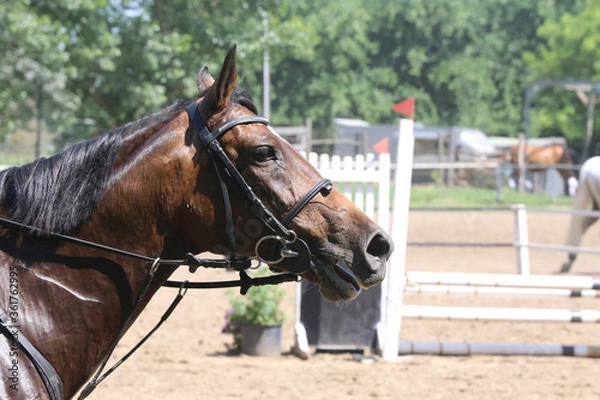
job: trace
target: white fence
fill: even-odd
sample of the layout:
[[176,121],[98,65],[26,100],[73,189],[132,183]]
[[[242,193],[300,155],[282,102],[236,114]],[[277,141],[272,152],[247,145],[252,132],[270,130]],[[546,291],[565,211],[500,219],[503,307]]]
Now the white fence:
[[340,191],[372,219],[385,229],[389,228],[390,204],[390,159],[389,154],[380,154],[377,158],[374,154],[358,155],[354,158],[347,156],[342,158],[338,156],[331,156],[324,154],[309,153],[308,161],[319,170],[322,175],[332,180],[336,187]]

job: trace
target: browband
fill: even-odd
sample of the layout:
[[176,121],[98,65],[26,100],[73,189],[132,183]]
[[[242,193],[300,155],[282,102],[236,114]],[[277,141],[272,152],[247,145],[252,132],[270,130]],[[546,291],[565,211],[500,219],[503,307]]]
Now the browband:
[[187,112],[193,125],[196,129],[200,140],[204,147],[208,147],[211,142],[218,139],[229,130],[238,125],[254,123],[260,123],[268,126],[270,123],[268,119],[264,117],[251,115],[241,116],[235,117],[226,121],[212,132],[209,130],[197,109],[197,104],[194,102],[187,107]]

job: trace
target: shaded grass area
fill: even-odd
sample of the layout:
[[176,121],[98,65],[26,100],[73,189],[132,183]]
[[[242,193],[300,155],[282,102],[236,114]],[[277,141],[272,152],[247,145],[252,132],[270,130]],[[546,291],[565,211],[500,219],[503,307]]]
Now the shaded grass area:
[[467,187],[449,188],[443,186],[431,185],[413,185],[411,188],[410,203],[410,207],[496,207],[509,206],[513,204],[523,204],[527,206],[542,207],[559,207],[564,208],[571,207],[572,203],[572,197],[564,196],[557,196],[553,199],[547,194],[540,194],[520,193],[515,190],[504,188],[499,195],[495,190],[472,188]]

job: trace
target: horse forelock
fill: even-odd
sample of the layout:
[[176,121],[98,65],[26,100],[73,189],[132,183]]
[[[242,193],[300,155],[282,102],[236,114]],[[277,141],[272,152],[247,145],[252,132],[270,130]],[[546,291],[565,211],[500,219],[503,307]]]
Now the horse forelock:
[[164,110],[121,127],[104,133],[96,138],[77,144],[60,153],[48,158],[41,158],[23,166],[10,168],[0,173],[0,211],[9,219],[40,229],[45,232],[66,233],[78,227],[90,217],[107,188],[114,162],[118,154],[123,140],[149,127],[172,118],[182,110],[190,102],[178,100]]
[[231,102],[237,104],[241,105],[245,107],[255,114],[259,113],[255,104],[252,97],[249,92],[241,88],[237,87],[234,91],[232,97]]

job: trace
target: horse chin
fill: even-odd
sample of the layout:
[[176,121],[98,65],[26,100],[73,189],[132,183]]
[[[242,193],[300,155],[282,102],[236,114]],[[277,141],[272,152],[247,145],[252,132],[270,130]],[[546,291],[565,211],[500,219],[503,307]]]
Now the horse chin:
[[309,281],[319,285],[323,298],[329,301],[347,301],[352,300],[358,296],[361,291],[361,287],[357,278],[342,262],[325,256],[313,255],[310,268],[302,276]]

